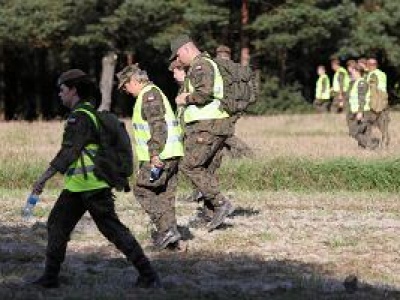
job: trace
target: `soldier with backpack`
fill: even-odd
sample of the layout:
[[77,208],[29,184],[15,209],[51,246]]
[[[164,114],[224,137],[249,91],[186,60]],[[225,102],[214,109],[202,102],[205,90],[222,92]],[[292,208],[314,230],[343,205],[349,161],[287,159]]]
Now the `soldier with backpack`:
[[119,249],[140,273],[135,286],[143,288],[161,287],[159,277],[137,241],[127,227],[121,223],[115,211],[114,198],[111,187],[106,178],[100,178],[95,171],[96,165],[92,157],[96,157],[101,145],[97,120],[91,92],[94,88],[94,84],[84,72],[78,69],[72,69],[61,74],[58,83],[60,90],[59,95],[64,106],[68,107],[71,111],[66,122],[61,148],[50,164],[49,168],[44,172],[34,184],[32,194],[41,194],[46,182],[58,172],[65,174],[65,187],[59,196],[49,215],[47,226],[48,230],[48,242],[46,252],[46,258],[44,274],[32,283],[47,288],[55,288],[59,286],[59,276],[61,265],[65,258],[67,245],[72,231],[85,212],[89,212],[101,233]]
[[156,228],[154,239],[154,246],[159,250],[170,248],[174,250],[181,250],[180,240],[181,236],[177,228],[177,223],[175,211],[175,198],[177,186],[178,163],[183,154],[182,131],[179,123],[166,96],[157,86],[150,81],[146,71],[142,70],[136,65],[129,65],[117,74],[119,81],[119,88],[136,97],[132,120],[135,142],[135,151],[140,164],[134,191],[135,197],[149,216]]
[[185,125],[184,143],[185,147],[185,155],[180,164],[180,169],[190,180],[197,190],[201,192],[206,206],[215,212],[207,225],[209,232],[220,226],[228,215],[232,213],[234,209],[232,204],[220,191],[218,181],[215,174],[208,172],[208,165],[223,148],[225,140],[234,134],[234,125],[230,119],[230,116],[223,106],[222,102],[224,90],[224,82],[219,67],[207,54],[201,53],[197,47],[187,35],[181,35],[171,41],[171,54],[170,61],[176,58],[179,63],[188,68],[186,76],[188,85],[188,91],[180,94],[176,98],[177,105],[184,107],[183,118]]

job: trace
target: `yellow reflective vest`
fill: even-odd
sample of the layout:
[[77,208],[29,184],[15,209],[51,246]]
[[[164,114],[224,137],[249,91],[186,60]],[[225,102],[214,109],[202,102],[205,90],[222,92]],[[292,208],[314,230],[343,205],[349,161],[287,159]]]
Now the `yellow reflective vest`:
[[[217,65],[212,59],[205,57],[202,58],[206,59],[212,65],[214,72],[213,96],[213,100],[209,103],[205,105],[201,106],[192,104],[187,106],[184,111],[184,116],[183,118],[185,123],[190,123],[196,121],[204,120],[221,119],[228,118],[229,114],[222,109],[221,104],[221,98],[222,100],[224,95],[223,86],[223,79]],[[188,92],[191,93],[195,90],[189,79],[188,81]]]
[[165,121],[167,125],[167,138],[165,146],[159,156],[161,160],[183,156],[182,129],[175,115],[167,98],[159,88],[153,84],[148,84],[142,89],[137,97],[132,118],[132,122],[134,133],[135,151],[139,161],[150,161],[150,156],[148,146],[148,141],[150,140],[151,136],[150,128],[148,122],[143,119],[142,115],[143,95],[154,87],[158,90],[162,97],[165,110]]
[[[359,98],[358,87],[360,83],[361,82],[366,80],[363,78],[358,78],[354,83],[350,91],[349,96],[350,109],[352,113],[356,113],[359,112]],[[362,107],[362,111],[370,111],[370,95],[369,88],[367,94],[366,92],[365,100],[365,104],[363,108]]]
[[[325,74],[324,74],[320,76],[319,77],[317,81],[316,86],[315,99],[324,100],[329,100],[330,98],[330,85],[328,76]],[[325,88],[323,91],[323,84],[325,81]]]
[[[90,157],[87,152],[93,157],[95,156],[99,146],[96,144],[89,144],[85,146],[85,150],[82,150],[79,158],[70,165],[65,174],[65,189],[66,189],[72,192],[81,192],[99,189],[109,187],[109,185],[105,181],[100,179],[93,174],[94,168],[94,163]],[[98,128],[98,122],[96,117],[88,110],[83,107],[76,108],[75,112],[80,111],[86,113],[92,120]],[[84,105],[91,105],[88,103],[84,103]]]
[[335,73],[333,79],[333,91],[339,94],[340,90],[339,75],[342,73],[344,75],[343,84],[343,92],[347,92],[349,87],[350,81],[350,80],[349,76],[347,72],[343,67],[339,67],[339,68]]
[[386,74],[382,71],[378,69],[376,69],[373,71],[368,73],[367,80],[368,83],[370,83],[371,77],[372,75],[376,75],[378,79],[378,84],[377,88],[382,91],[385,92],[387,92],[387,78]]

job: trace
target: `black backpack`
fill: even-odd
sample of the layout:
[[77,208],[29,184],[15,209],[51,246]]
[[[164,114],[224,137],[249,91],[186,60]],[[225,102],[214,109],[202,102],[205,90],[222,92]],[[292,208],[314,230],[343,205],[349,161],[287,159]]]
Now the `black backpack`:
[[93,109],[78,109],[90,116],[86,111],[89,111],[96,116],[98,126],[95,124],[98,131],[99,149],[94,156],[84,148],[85,153],[94,161],[94,174],[99,178],[104,180],[112,187],[119,191],[130,192],[129,182],[129,178],[133,173],[133,152],[130,137],[123,122],[119,120],[115,114],[107,111],[96,111]]
[[231,115],[239,114],[245,112],[249,105],[256,102],[256,85],[254,73],[249,66],[244,66],[231,60],[219,58],[214,58],[213,60],[217,65],[223,79],[224,96],[221,102],[224,109]]

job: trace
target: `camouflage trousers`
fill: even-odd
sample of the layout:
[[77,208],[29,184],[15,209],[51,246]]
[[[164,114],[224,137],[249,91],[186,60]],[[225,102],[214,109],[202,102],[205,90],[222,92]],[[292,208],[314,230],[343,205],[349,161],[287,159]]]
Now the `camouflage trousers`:
[[376,148],[378,142],[380,141],[372,137],[372,127],[375,123],[377,119],[377,115],[371,112],[364,112],[363,119],[361,120],[356,120],[356,114],[348,113],[347,120],[349,128],[349,132],[350,136],[357,140],[359,146],[363,148],[367,148],[372,149]]
[[185,155],[182,160],[180,165],[180,169],[185,176],[187,176],[197,190],[201,192],[203,197],[206,202],[213,206],[218,206],[224,198],[219,189],[219,183],[215,172],[219,167],[222,160],[223,152],[222,152],[227,136],[217,136],[205,131],[198,132],[187,132],[185,135]]
[[138,242],[126,226],[121,223],[115,211],[114,196],[109,188],[97,190],[88,192],[71,192],[67,190],[62,191],[50,213],[47,224],[48,232],[48,241],[46,253],[46,270],[53,270],[55,276],[59,271],[61,263],[64,261],[68,242],[71,234],[76,225],[87,210],[90,213],[100,232],[122,252],[130,262],[135,262],[141,259],[144,255],[142,248]]
[[329,112],[330,107],[331,103],[331,102],[328,98],[327,100],[315,99],[313,105],[317,112],[322,113]]
[[178,167],[179,159],[174,159],[165,161],[164,171],[159,179],[153,182],[149,181],[151,169],[150,163],[146,162],[141,164],[139,168],[136,184],[133,191],[135,197],[145,211],[149,216],[152,222],[155,226],[158,234],[162,234],[172,228],[176,228],[177,224],[175,206],[175,198],[176,196]]
[[347,105],[346,100],[347,99],[345,95],[344,94],[343,98],[338,97],[340,96],[335,96],[333,99],[330,107],[330,111],[336,113],[340,113],[344,111]]

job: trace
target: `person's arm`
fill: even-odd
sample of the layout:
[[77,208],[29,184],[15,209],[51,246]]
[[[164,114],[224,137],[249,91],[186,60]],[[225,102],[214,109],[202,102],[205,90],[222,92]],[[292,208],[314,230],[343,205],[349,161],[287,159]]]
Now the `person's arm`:
[[67,121],[63,136],[62,144],[60,149],[50,163],[48,168],[36,181],[33,186],[32,192],[35,194],[41,194],[46,183],[50,179],[58,172],[64,174],[72,163],[78,159],[84,146],[90,142],[94,142],[93,133],[93,126],[92,121],[83,112],[81,113],[71,114],[67,120]]
[[317,96],[319,96],[322,100],[322,94],[323,96],[326,91],[327,91],[328,87],[328,78],[325,77],[322,81],[322,83],[321,94]]
[[345,76],[341,71],[338,76],[339,88],[339,97],[342,98],[343,98],[344,92],[344,80]]
[[189,80],[193,87],[194,91],[188,95],[187,94],[186,101],[187,104],[204,105],[213,100],[214,88],[214,71],[211,63],[203,59],[194,64],[191,69],[190,74],[188,74]]
[[358,102],[359,106],[358,108],[357,119],[361,120],[366,102],[366,95],[368,91],[368,84],[363,80],[361,81],[360,81],[357,88],[358,88]]
[[159,157],[160,154],[165,147],[167,139],[168,133],[167,124],[165,118],[165,109],[161,93],[157,89],[153,88],[153,89],[143,95],[143,99],[142,110],[143,119],[148,122],[151,136],[148,142],[147,141],[150,156],[153,164],[157,164],[157,162],[160,162]]

